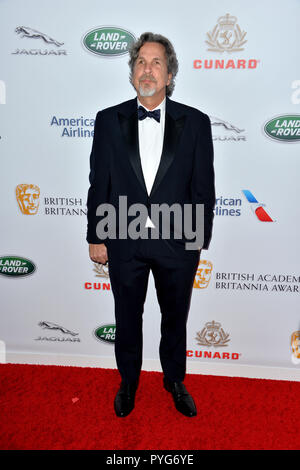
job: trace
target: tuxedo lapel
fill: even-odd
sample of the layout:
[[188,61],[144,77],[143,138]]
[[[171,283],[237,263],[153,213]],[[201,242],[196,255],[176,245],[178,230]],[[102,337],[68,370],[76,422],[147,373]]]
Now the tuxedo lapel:
[[159,186],[174,159],[176,151],[179,141],[185,122],[185,116],[178,117],[174,112],[174,102],[171,102],[167,97],[166,103],[166,107],[165,126],[163,148],[160,162],[158,170],[151,190],[150,198]]
[[[167,98],[166,103],[166,107],[165,126],[163,148],[159,166],[151,191],[150,196],[156,191],[173,161],[178,147],[179,141],[185,122],[186,117],[179,112],[178,105]],[[130,163],[134,171],[136,176],[144,191],[148,194],[143,174],[139,149],[138,127],[137,104],[137,99],[127,101],[127,107],[118,114],[119,121],[122,134],[127,146]]]
[[139,151],[138,128],[137,106],[136,99],[129,103],[134,105],[130,107],[129,113],[124,114],[119,112],[118,115],[120,125],[122,133],[127,145],[130,163],[136,175],[136,176],[144,191],[148,192],[147,191],[142,169],[140,155]]

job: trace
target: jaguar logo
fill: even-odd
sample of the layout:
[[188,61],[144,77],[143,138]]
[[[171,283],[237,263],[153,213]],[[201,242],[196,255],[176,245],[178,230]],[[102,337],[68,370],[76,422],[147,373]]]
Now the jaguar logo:
[[65,334],[69,334],[73,336],[77,336],[79,334],[74,332],[73,332],[61,326],[51,322],[45,321],[43,321],[39,323],[39,326],[44,329],[57,330],[58,330]]
[[241,129],[228,122],[227,122],[216,117],[210,116],[211,124],[212,126],[221,127],[225,128],[226,130],[235,132],[235,133],[239,134],[245,131],[245,129]]
[[22,39],[24,37],[36,39],[41,39],[48,44],[53,44],[57,46],[58,47],[62,46],[64,43],[58,41],[48,35],[45,34],[26,26],[20,26],[15,29],[16,34],[21,34]]

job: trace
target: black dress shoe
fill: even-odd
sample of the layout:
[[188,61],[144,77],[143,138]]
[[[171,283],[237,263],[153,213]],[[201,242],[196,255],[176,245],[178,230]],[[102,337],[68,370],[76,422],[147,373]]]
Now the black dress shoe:
[[129,384],[122,382],[121,381],[121,385],[116,395],[114,402],[114,407],[117,417],[126,417],[134,408],[135,396],[137,388],[137,384],[136,382]]
[[192,417],[197,415],[196,407],[193,399],[191,395],[187,391],[185,385],[181,382],[172,382],[168,380],[165,376],[163,380],[165,389],[172,394],[176,408],[179,412],[188,417]]

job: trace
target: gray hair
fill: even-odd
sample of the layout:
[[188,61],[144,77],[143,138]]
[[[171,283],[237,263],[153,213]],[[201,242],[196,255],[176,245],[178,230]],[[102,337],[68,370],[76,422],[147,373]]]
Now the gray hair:
[[128,63],[130,68],[130,83],[133,85],[132,79],[134,66],[138,56],[140,48],[147,42],[154,42],[159,43],[164,46],[166,56],[168,73],[173,75],[172,76],[170,83],[166,88],[166,95],[171,96],[175,87],[175,78],[178,71],[178,62],[174,48],[171,42],[165,37],[161,35],[150,32],[144,32],[137,41],[133,43],[129,51],[130,58]]

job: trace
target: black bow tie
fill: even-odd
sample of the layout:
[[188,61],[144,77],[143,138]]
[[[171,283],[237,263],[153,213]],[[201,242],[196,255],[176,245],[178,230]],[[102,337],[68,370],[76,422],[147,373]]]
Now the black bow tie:
[[147,111],[144,107],[140,106],[138,108],[138,118],[139,120],[143,120],[147,117],[153,118],[158,122],[160,122],[160,113],[161,113],[160,109],[159,109],[152,111]]

